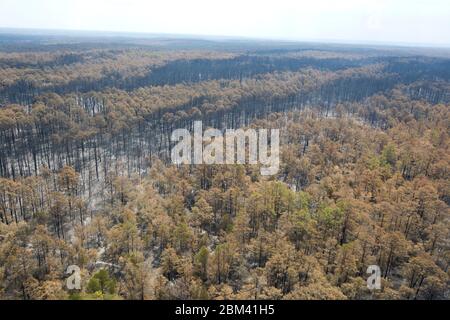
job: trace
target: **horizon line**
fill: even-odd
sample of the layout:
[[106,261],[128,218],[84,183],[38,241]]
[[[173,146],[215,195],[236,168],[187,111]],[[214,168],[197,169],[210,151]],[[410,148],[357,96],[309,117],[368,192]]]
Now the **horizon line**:
[[269,42],[300,43],[330,44],[335,45],[350,45],[388,47],[409,48],[428,49],[439,49],[450,50],[450,43],[446,44],[420,43],[398,42],[388,42],[364,40],[327,39],[323,38],[303,39],[264,37],[238,35],[200,34],[178,33],[152,32],[145,31],[101,30],[75,29],[41,28],[5,27],[0,26],[0,34],[6,34],[2,31],[9,31],[14,34],[33,35],[32,32],[47,32],[49,36],[64,36],[64,33],[82,33],[87,35],[95,33],[99,36],[121,37],[120,36],[132,38],[138,36],[176,38],[200,39],[212,41],[224,40],[233,41],[231,40],[240,41],[244,40],[249,41],[265,41]]

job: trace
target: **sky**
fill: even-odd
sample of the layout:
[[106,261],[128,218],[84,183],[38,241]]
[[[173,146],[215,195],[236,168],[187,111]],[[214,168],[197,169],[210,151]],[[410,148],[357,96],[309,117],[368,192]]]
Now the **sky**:
[[231,36],[272,39],[315,41],[332,41],[354,43],[417,44],[439,46],[450,46],[450,0],[444,0],[242,0],[63,0],[0,0],[0,28],[25,28],[131,32]]

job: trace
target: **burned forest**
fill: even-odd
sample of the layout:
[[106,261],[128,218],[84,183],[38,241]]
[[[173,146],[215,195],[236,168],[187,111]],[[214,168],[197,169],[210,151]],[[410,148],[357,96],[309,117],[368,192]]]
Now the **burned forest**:
[[[0,299],[75,299],[79,300],[210,299],[372,299],[435,300],[450,299],[450,50],[423,48],[251,40],[209,39],[23,35],[0,33]],[[171,162],[172,133],[181,127],[192,131],[197,120],[206,128],[245,130],[265,128],[280,130],[280,167],[276,175],[262,176],[258,164],[175,164]],[[381,289],[369,290],[367,284],[367,267],[379,265]],[[81,276],[79,289],[67,286],[68,268],[75,265]]]

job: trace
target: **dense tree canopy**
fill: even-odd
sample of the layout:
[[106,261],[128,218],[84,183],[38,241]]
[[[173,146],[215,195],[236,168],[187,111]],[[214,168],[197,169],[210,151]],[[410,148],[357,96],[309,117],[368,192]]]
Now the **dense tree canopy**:
[[[91,43],[54,46],[33,43],[34,52],[10,45],[0,45],[0,299],[449,299],[450,159],[449,59],[444,57],[410,56],[397,51],[306,48],[263,49],[231,47],[183,48],[152,45]],[[171,133],[176,128],[192,128],[195,119],[215,128],[281,128],[281,168],[276,176],[261,176],[257,165],[174,165],[170,163]],[[370,291],[366,284],[368,265],[378,265],[382,273],[382,290]],[[81,289],[66,288],[67,268],[73,264],[81,268]]]

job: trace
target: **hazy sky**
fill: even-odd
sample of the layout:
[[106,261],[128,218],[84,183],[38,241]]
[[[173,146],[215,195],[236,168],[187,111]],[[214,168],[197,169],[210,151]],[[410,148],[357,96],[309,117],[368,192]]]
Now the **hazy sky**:
[[0,0],[0,27],[117,31],[240,36],[264,38],[302,40],[334,40],[350,42],[412,43],[419,44],[450,45],[450,0],[270,0],[110,0]]

